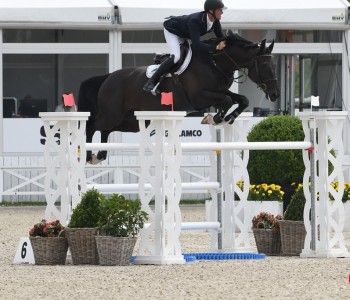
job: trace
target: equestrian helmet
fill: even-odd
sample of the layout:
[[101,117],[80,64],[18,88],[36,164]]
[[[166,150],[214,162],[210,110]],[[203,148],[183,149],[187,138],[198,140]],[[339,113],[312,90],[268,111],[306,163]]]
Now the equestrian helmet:
[[219,9],[226,9],[227,7],[226,8],[221,0],[206,0],[204,5],[204,9],[205,11]]

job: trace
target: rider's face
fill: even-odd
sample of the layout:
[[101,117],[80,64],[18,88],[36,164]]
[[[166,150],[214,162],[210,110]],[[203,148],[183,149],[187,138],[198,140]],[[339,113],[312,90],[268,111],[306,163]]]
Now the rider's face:
[[213,10],[215,11],[213,12],[217,20],[221,20],[221,17],[223,13],[223,10],[221,9],[215,9],[217,10]]

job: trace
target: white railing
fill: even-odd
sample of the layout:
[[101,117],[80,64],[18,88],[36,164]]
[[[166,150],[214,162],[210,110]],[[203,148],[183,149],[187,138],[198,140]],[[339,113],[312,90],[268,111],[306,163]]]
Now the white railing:
[[[0,202],[22,202],[45,201],[44,180],[46,176],[46,169],[43,156],[32,156],[28,157],[10,157],[0,159]],[[131,157],[125,152],[122,156],[108,156],[107,160],[98,165],[86,165],[85,171],[87,183],[89,185],[116,183],[123,184],[136,184],[140,175],[140,167],[137,154]],[[193,155],[183,156],[183,162],[180,169],[181,175],[184,181],[197,182],[204,182],[209,181],[210,169],[209,156],[200,154]],[[186,195],[186,199],[197,200],[203,199],[203,195]],[[126,193],[130,198],[135,192]],[[198,193],[207,193],[202,188]]]

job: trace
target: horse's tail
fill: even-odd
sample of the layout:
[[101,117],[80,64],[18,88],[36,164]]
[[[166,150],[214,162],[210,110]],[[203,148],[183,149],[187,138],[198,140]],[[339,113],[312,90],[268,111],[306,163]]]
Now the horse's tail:
[[104,74],[106,75],[95,76],[90,78],[83,81],[80,85],[78,96],[78,111],[85,112],[90,112],[91,116],[96,116],[97,112],[97,98],[98,92],[100,88],[103,83],[108,77],[111,74]]

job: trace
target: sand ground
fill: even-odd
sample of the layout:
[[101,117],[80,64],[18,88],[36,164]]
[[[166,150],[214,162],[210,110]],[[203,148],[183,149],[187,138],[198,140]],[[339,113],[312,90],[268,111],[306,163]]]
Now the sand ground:
[[[0,207],[0,299],[146,299],[308,299],[350,299],[350,258],[315,259],[294,257],[268,257],[264,260],[199,261],[182,265],[166,265],[160,266],[146,265],[116,266],[109,267],[97,266],[41,266],[25,264],[12,264],[14,259],[20,238],[28,236],[28,229],[44,217],[44,207]],[[184,231],[181,235],[182,253],[209,252],[210,233],[201,231]],[[202,205],[181,207],[183,221],[203,221],[205,213]],[[346,245],[350,249],[350,233],[344,233]],[[255,248],[253,236],[252,243]]]

